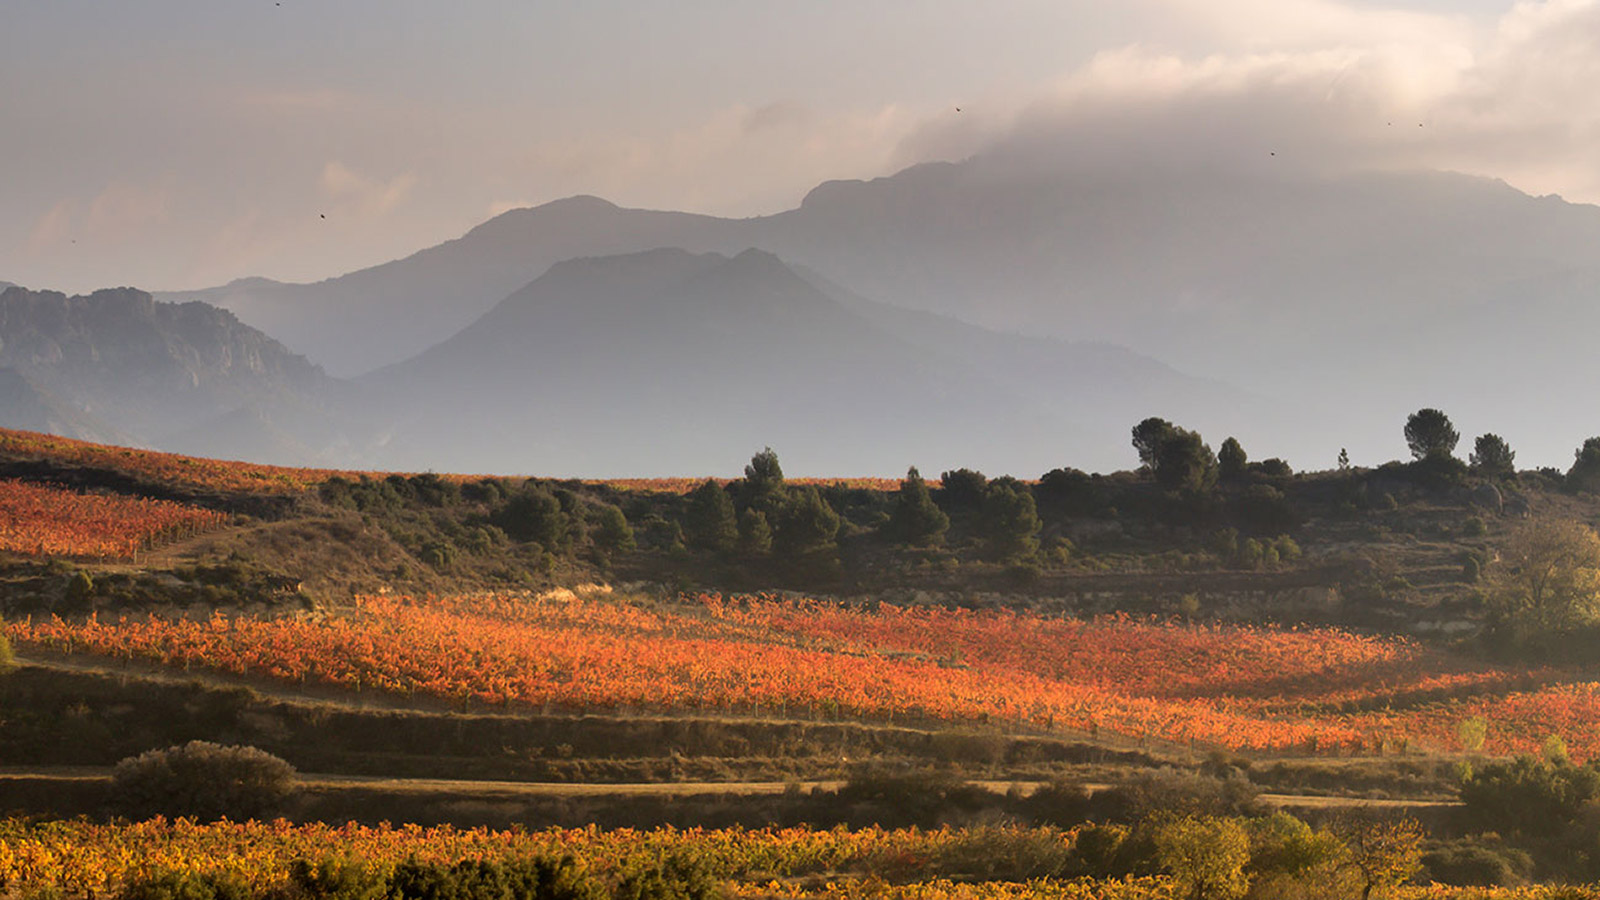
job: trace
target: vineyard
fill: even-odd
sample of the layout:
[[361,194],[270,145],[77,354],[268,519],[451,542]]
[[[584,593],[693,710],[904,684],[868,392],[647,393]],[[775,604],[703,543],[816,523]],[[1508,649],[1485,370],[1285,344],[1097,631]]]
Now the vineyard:
[[[148,482],[197,490],[251,494],[300,492],[314,488],[333,478],[382,478],[394,473],[292,467],[213,459],[88,442],[41,433],[0,428],[0,459],[39,460],[122,473]],[[685,494],[702,484],[705,478],[626,478],[589,480],[585,483],[628,493]],[[788,482],[799,485],[831,486],[876,491],[896,491],[899,478],[795,478]],[[478,476],[446,475],[444,479],[459,483]],[[713,480],[726,485],[731,479],[722,478]]]
[[0,459],[29,460],[45,459],[55,463],[119,472],[150,482],[199,490],[247,493],[274,493],[306,490],[336,475],[353,475],[332,470],[292,468],[203,458],[80,441],[36,432],[0,429]]
[[[198,823],[158,819],[134,824],[97,824],[84,821],[45,823],[0,820],[0,888],[21,896],[113,897],[126,885],[164,876],[210,875],[244,884],[254,896],[279,896],[296,862],[323,863],[325,872],[356,867],[381,879],[401,865],[500,862],[532,858],[567,858],[578,877],[603,884],[672,859],[686,861],[727,887],[733,897],[821,898],[904,897],[932,900],[1041,897],[1063,900],[1173,900],[1178,894],[1164,875],[1107,880],[1040,878],[1025,880],[973,879],[965,874],[983,866],[1023,870],[1055,864],[1069,853],[1079,833],[1045,828],[1001,827],[927,830],[845,829],[603,830],[592,828],[539,831],[271,823]],[[1431,886],[1392,889],[1384,896],[1414,900],[1538,900],[1593,896],[1575,888],[1484,889]]]
[[85,494],[50,486],[0,479],[0,549],[35,556],[61,556],[127,560],[161,542],[187,536],[221,525],[227,517],[219,512],[167,501],[117,495]]
[[6,632],[18,645],[61,653],[90,653],[251,676],[518,710],[610,711],[970,724],[1291,753],[1368,754],[1407,749],[1448,753],[1466,749],[1456,731],[1473,717],[1489,723],[1483,750],[1496,753],[1534,750],[1554,732],[1580,760],[1600,752],[1590,723],[1600,717],[1600,686],[1564,669],[1512,670],[1474,663],[1400,639],[1361,636],[1338,630],[1192,626],[1115,617],[1086,622],[1022,613],[891,607],[862,610],[821,602],[703,595],[675,605],[570,595],[540,598],[508,594],[419,599],[369,595],[341,614],[267,620],[247,618],[13,621]]

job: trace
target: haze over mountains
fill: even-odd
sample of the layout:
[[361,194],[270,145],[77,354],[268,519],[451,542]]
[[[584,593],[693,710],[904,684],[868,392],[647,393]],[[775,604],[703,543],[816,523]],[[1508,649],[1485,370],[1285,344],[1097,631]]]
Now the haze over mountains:
[[[353,375],[401,361],[472,321],[561,259],[670,247],[729,255],[757,247],[850,295],[1015,332],[1122,345],[1195,376],[1230,383],[1263,399],[1225,412],[1178,397],[1121,413],[1127,424],[1154,413],[1189,422],[1215,439],[1236,432],[1252,447],[1312,466],[1329,465],[1341,446],[1374,462],[1400,454],[1397,422],[1420,405],[1444,406],[1467,432],[1499,431],[1531,461],[1561,465],[1593,427],[1543,420],[1522,398],[1597,382],[1600,370],[1581,337],[1600,323],[1600,208],[1525,195],[1495,180],[1433,172],[1324,175],[1302,170],[1233,165],[1197,178],[1192,172],[1107,170],[1103,180],[1066,177],[1048,167],[991,154],[956,163],[925,164],[870,182],[831,182],[814,189],[797,209],[753,220],[623,209],[589,196],[504,213],[458,239],[391,263],[308,286],[250,281],[185,295],[224,305],[340,374]],[[1080,381],[1050,386],[1056,394],[1085,399],[1102,389],[1094,374],[1079,369]],[[1126,453],[1083,460],[1085,467],[1127,465]]]
[[1035,474],[1059,464],[1105,470],[1132,465],[1128,426],[1154,414],[1200,429],[1214,445],[1233,433],[1257,456],[1279,455],[1302,467],[1328,467],[1342,446],[1363,462],[1400,456],[1399,423],[1421,405],[1446,408],[1467,437],[1490,430],[1507,436],[1525,464],[1562,464],[1596,425],[1544,411],[1585,401],[1600,372],[1587,337],[1600,322],[1600,208],[1531,197],[1492,180],[1442,173],[1320,174],[1275,163],[1223,165],[1204,173],[1106,167],[1096,180],[994,152],[959,163],[923,164],[872,182],[826,182],[787,212],[747,220],[625,208],[582,196],[496,216],[461,237],[402,259],[311,285],[247,279],[219,288],[158,297],[218,304],[350,383],[291,366],[253,373],[245,390],[218,385],[179,416],[154,401],[115,400],[84,377],[25,370],[7,391],[16,421],[273,461],[583,475],[689,474],[728,471],[747,453],[771,443],[800,473],[894,474],[910,463]]
[[[811,273],[800,273],[769,253],[752,249],[730,256],[661,250],[562,261],[457,334],[410,359],[350,381],[337,380],[221,310],[199,302],[157,303],[139,291],[106,291],[84,299],[13,289],[11,350],[31,378],[56,393],[16,399],[8,424],[217,456],[360,467],[615,476],[722,472],[762,445],[782,446],[792,471],[879,473],[911,464],[1041,472],[1070,460],[1115,460],[1122,452],[1125,410],[1178,401],[1213,412],[1237,406],[1243,394],[1191,378],[1144,357],[1110,345],[1020,337],[875,303]],[[128,341],[115,342],[116,323],[127,323]],[[18,335],[45,349],[28,353]],[[212,348],[209,366],[195,343]]]

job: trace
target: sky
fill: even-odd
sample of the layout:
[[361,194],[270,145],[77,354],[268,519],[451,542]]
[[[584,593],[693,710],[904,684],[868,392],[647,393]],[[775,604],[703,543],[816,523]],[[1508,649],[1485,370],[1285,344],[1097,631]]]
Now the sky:
[[[962,158],[999,147],[1054,153],[1046,136],[1125,129],[1181,159],[1220,144],[1216,122],[1258,131],[1276,147],[1344,165],[1442,168],[1498,177],[1527,192],[1600,201],[1600,0],[1408,0],[850,0],[595,0],[583,3],[469,0],[454,5],[410,0],[178,0],[11,0],[0,17],[0,281],[74,292],[121,284],[159,290],[205,287],[252,275],[308,282],[399,257],[458,235],[500,211],[588,192],[625,205],[748,217],[788,209],[824,179],[878,177],[923,160]],[[1061,162],[1090,170],[1107,162],[1090,152]]]

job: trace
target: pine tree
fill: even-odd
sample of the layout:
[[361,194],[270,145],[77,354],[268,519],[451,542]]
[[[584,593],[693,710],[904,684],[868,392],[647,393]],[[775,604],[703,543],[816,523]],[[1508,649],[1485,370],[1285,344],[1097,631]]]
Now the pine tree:
[[808,486],[793,492],[781,510],[778,529],[775,536],[778,544],[786,553],[805,554],[831,549],[840,526],[840,517],[814,487]]
[[740,553],[747,556],[763,556],[771,552],[773,541],[773,536],[766,515],[758,509],[746,509],[740,514],[737,547]]
[[985,498],[983,512],[984,533],[992,555],[999,559],[1008,561],[1031,557],[1039,548],[1038,535],[1043,525],[1037,514],[1034,499],[1025,487],[1019,490],[1006,483],[998,481],[990,485]]
[[733,503],[725,490],[713,480],[708,479],[688,496],[689,506],[685,523],[688,543],[692,548],[719,553],[728,552],[736,546],[739,538],[738,522]]
[[897,539],[914,546],[931,546],[941,541],[950,524],[949,518],[933,501],[929,489],[915,466],[908,469],[906,478],[902,482],[890,523],[892,533]]

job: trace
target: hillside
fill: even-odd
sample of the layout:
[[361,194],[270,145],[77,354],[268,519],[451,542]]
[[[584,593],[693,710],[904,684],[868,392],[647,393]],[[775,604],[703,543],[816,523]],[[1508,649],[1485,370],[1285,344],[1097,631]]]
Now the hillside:
[[[1527,532],[1595,518],[1600,502],[1574,479],[1535,470],[1491,476],[1445,459],[1299,475],[1268,459],[1186,493],[1161,489],[1161,470],[1093,475],[1057,469],[1035,483],[958,471],[929,482],[920,520],[905,517],[918,485],[783,479],[775,459],[757,455],[745,477],[713,482],[588,481],[275,468],[155,453],[0,430],[0,627],[21,669],[0,675],[0,785],[16,811],[92,818],[126,807],[110,765],[142,751],[196,739],[257,745],[299,766],[304,794],[290,816],[304,823],[383,820],[497,826],[936,826],[1003,820],[1045,830],[1092,821],[1146,828],[1149,812],[1175,802],[1228,817],[1288,809],[1315,822],[1330,814],[1417,815],[1430,824],[1440,877],[1465,877],[1448,863],[1462,824],[1497,822],[1456,787],[1511,753],[1559,751],[1580,761],[1600,758],[1590,724],[1600,712],[1589,626],[1519,648],[1482,598],[1507,576]],[[703,285],[777,264],[759,253],[736,260],[674,253],[601,265],[613,287],[665,264]],[[1518,835],[1551,873],[1588,870]],[[1474,837],[1470,846],[1494,855],[1500,838]]]
[[32,427],[83,438],[129,441],[178,449],[200,449],[217,455],[308,462],[323,448],[273,440],[218,425],[241,410],[318,410],[336,401],[340,386],[317,367],[226,311],[201,303],[174,304],[156,301],[147,293],[130,289],[105,290],[79,297],[13,287],[0,294],[0,370],[7,372],[3,422],[14,427]]
[[[658,250],[561,263],[453,337],[412,359],[364,377],[361,386],[386,400],[379,414],[397,422],[378,461],[389,468],[421,468],[433,461],[473,471],[538,471],[593,475],[670,475],[704,470],[707,461],[771,443],[803,471],[894,472],[915,461],[927,466],[974,465],[1044,471],[1063,460],[1106,459],[1121,453],[1104,441],[1108,411],[1186,395],[1220,407],[1237,396],[1116,348],[1002,335],[925,315],[905,314],[857,299],[848,307],[769,254],[751,250],[732,257]],[[1092,399],[1061,386],[1092,379],[1099,385]]]

